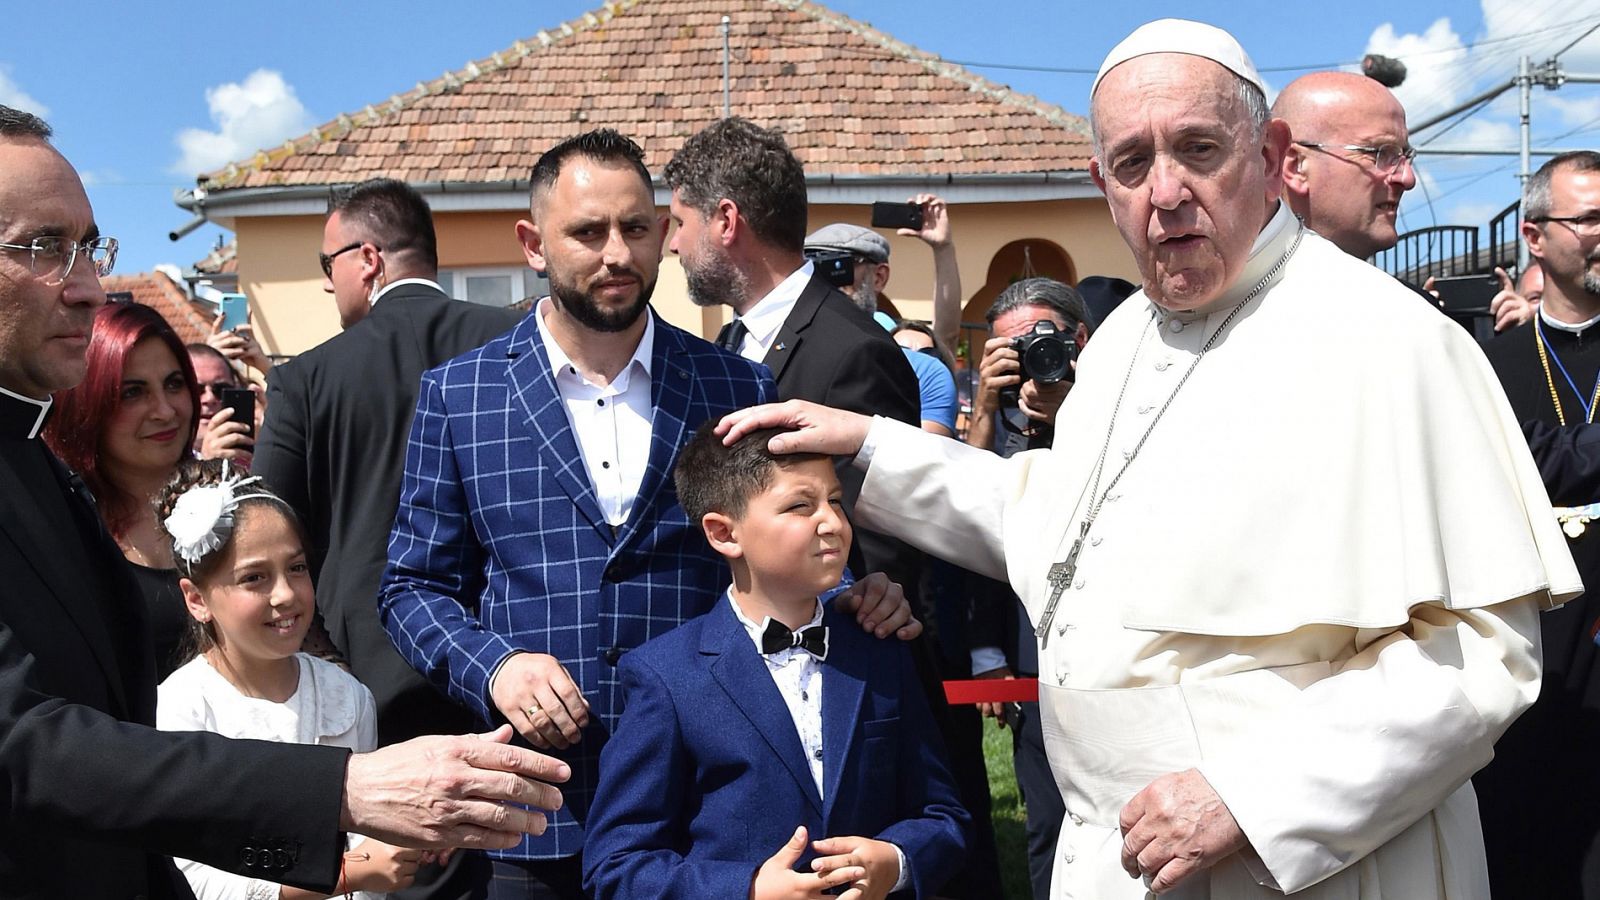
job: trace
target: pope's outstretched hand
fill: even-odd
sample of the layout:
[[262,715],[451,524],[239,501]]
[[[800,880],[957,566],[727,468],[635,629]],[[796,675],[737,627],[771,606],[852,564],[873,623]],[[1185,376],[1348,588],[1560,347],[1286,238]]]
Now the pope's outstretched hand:
[[781,403],[756,406],[730,413],[721,420],[716,429],[723,437],[724,445],[730,445],[750,432],[766,428],[789,428],[795,431],[774,437],[769,443],[769,449],[776,454],[804,452],[850,457],[861,449],[872,421],[871,417],[832,408],[801,400],[790,400]]

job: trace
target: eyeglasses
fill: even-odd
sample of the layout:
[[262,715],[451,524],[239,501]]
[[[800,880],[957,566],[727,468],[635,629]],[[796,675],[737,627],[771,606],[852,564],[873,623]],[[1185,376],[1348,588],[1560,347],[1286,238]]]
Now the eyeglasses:
[[1593,237],[1600,234],[1600,212],[1590,212],[1575,216],[1543,216],[1530,218],[1526,221],[1535,223],[1558,222],[1566,225],[1576,234],[1583,237]]
[[54,283],[64,282],[70,275],[75,262],[81,251],[92,263],[99,278],[110,274],[113,268],[119,244],[115,238],[101,237],[79,242],[60,237],[39,237],[26,244],[0,243],[0,249],[16,251],[28,251],[30,270],[34,275]]
[[325,254],[319,253],[319,261],[325,276],[331,278],[332,265],[335,258],[349,251],[359,248],[366,242],[360,241],[356,241],[341,248],[330,254]]
[[1402,163],[1413,164],[1417,152],[1413,147],[1388,144],[1376,146],[1327,144],[1314,142],[1295,141],[1301,146],[1330,153],[1337,150],[1342,150],[1364,154],[1372,158],[1375,170],[1381,174],[1389,174],[1395,171]]

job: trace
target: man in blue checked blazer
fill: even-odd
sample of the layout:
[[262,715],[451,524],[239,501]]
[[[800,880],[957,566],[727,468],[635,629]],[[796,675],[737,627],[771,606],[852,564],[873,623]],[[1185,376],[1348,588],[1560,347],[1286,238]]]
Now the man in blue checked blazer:
[[[769,371],[656,319],[648,310],[666,231],[638,145],[606,128],[562,142],[543,155],[532,171],[532,220],[517,223],[529,264],[546,272],[552,291],[512,332],[423,375],[379,606],[386,629],[409,664],[488,723],[510,721],[529,742],[570,762],[574,774],[563,790],[566,803],[544,835],[495,855],[491,899],[533,896],[583,897],[580,853],[602,745],[621,712],[622,694],[615,667],[625,652],[709,609],[728,582],[726,568],[680,509],[670,478],[677,451],[701,422],[777,397]],[[882,634],[910,620],[902,598],[893,613],[874,607],[864,615]]]

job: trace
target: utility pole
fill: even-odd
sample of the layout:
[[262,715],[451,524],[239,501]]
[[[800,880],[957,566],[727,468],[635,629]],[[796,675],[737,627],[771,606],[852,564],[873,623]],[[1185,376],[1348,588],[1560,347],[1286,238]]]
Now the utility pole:
[[730,42],[731,20],[730,16],[724,15],[721,20],[721,31],[723,40],[722,71],[723,97],[723,118],[731,118],[730,71]]

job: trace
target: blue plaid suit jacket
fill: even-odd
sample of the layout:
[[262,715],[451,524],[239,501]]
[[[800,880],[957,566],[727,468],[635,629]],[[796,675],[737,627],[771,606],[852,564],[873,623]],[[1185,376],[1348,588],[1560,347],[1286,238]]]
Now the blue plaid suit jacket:
[[544,835],[498,855],[511,859],[567,856],[580,852],[602,746],[621,713],[624,695],[615,669],[621,654],[709,609],[729,581],[728,569],[678,505],[670,474],[679,449],[703,421],[777,397],[770,371],[656,319],[651,369],[652,437],[647,470],[628,522],[614,531],[601,514],[532,314],[504,336],[424,374],[409,443],[400,500],[379,601],[380,617],[400,652],[421,674],[489,723],[504,721],[489,698],[489,676],[506,656],[520,650],[552,654],[567,668],[591,705],[592,723],[577,746],[556,754],[570,763],[574,775],[563,788],[565,803]]

